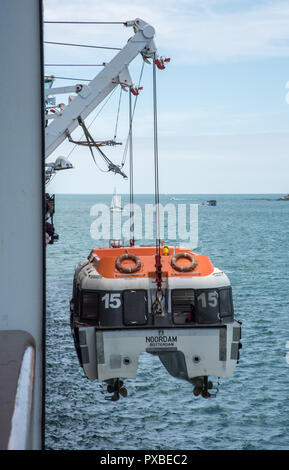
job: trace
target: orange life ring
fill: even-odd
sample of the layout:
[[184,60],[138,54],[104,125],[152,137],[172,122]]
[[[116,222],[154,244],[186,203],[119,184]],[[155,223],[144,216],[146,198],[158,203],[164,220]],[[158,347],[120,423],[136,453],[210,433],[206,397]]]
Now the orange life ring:
[[[181,272],[187,272],[191,271],[197,266],[197,262],[195,256],[189,253],[185,252],[181,252],[174,255],[171,260],[171,264],[174,269]],[[181,258],[189,259],[191,261],[190,265],[186,266],[179,266],[177,263],[177,261]]]
[[[133,273],[139,270],[141,266],[141,263],[140,258],[133,254],[125,253],[127,254],[120,255],[116,260],[115,265],[117,270],[123,273]],[[135,264],[135,266],[126,268],[127,267],[122,266],[122,262],[128,259],[132,260]]]

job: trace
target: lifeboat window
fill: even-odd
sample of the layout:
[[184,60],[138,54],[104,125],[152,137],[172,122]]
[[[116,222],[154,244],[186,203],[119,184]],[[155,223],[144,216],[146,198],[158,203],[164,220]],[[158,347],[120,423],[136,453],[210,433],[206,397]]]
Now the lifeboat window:
[[202,290],[196,290],[197,310],[197,323],[214,323],[220,321],[219,308],[219,293],[218,289],[206,289]]
[[224,288],[219,290],[220,302],[220,311],[221,317],[232,316],[233,314],[232,290],[229,286],[228,288]]
[[147,298],[147,292],[144,290],[127,290],[123,292],[123,308],[124,324],[132,326],[135,325],[143,325],[147,323],[148,316],[147,311],[148,313],[147,303],[148,305]]
[[76,316],[79,314],[80,296],[80,292],[78,288],[74,285],[73,288],[73,295],[70,304],[70,310],[72,315]]
[[80,302],[81,296],[80,291],[77,287],[75,296],[74,301],[74,309],[75,315],[79,315],[78,314],[80,310]]
[[173,320],[175,324],[183,324],[196,322],[195,313],[195,297],[193,289],[177,289],[172,291],[172,304]]
[[82,300],[81,317],[84,320],[97,320],[98,314],[98,294],[95,292],[83,292],[82,296]]

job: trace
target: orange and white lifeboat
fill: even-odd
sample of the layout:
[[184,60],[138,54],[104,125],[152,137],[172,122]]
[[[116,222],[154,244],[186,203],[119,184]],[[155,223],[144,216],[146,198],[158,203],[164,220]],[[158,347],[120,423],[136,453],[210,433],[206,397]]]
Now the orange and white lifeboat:
[[194,386],[194,394],[206,397],[213,396],[212,383],[207,377],[227,378],[232,376],[239,358],[241,331],[240,323],[234,319],[232,292],[229,279],[224,272],[213,266],[208,256],[194,253],[186,248],[167,246],[161,247],[161,264],[162,286],[161,291],[157,288],[155,259],[156,248],[148,246],[121,247],[115,243],[114,247],[93,249],[87,259],[79,264],[75,271],[73,293],[71,304],[71,327],[79,360],[87,377],[91,380],[106,381],[113,400],[127,393],[123,385],[123,378],[136,379],[139,355],[145,352],[157,355],[167,370],[172,376],[190,381]]

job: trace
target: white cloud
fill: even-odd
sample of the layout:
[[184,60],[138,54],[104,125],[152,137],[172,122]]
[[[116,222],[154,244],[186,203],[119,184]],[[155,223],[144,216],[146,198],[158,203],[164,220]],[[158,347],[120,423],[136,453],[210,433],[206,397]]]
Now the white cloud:
[[[145,6],[141,0],[112,0],[105,2],[98,0],[85,0],[80,3],[73,0],[59,2],[55,0],[44,0],[45,19],[73,20],[122,21],[139,17],[151,23],[156,29],[156,38],[159,49],[172,54],[175,62],[186,63],[196,63],[282,56],[289,55],[289,4],[285,1],[244,2],[242,7],[237,8],[238,3],[233,0],[227,1],[201,0],[167,0],[164,6],[163,0],[157,0]],[[131,33],[121,26],[114,25],[109,27],[109,34],[106,26],[62,26],[46,25],[46,36],[59,38],[72,37],[85,39],[91,43],[103,39],[109,45],[120,38],[118,45],[124,43]]]

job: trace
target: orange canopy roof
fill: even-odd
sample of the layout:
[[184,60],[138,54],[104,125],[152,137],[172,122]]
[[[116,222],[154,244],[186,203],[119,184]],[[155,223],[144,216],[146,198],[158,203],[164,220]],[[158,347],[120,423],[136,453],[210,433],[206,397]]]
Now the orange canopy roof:
[[[105,278],[149,277],[156,278],[156,269],[155,262],[156,248],[153,246],[135,246],[131,247],[111,248],[96,248],[92,250],[91,255],[95,255],[93,260],[93,264],[96,270]],[[206,276],[212,273],[214,268],[209,258],[205,255],[199,255],[191,252],[190,250],[177,247],[168,246],[169,254],[164,256],[163,252],[165,247],[161,247],[162,277],[197,276]],[[196,268],[188,272],[181,272],[173,268],[171,264],[172,257],[177,254],[186,252],[194,256],[197,262]],[[141,265],[140,269],[134,273],[121,273],[116,267],[116,261],[118,257],[127,253],[134,255],[140,259]],[[126,268],[132,268],[136,265],[132,259],[126,259],[122,261],[122,266]],[[185,258],[181,258],[177,260],[177,265],[183,267],[190,265],[191,261]]]

